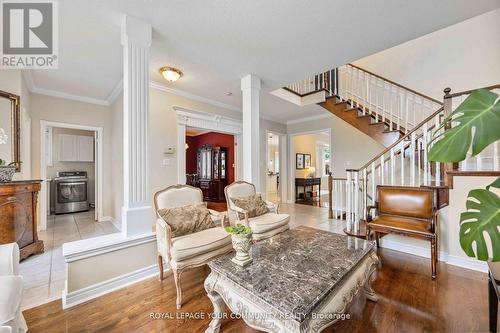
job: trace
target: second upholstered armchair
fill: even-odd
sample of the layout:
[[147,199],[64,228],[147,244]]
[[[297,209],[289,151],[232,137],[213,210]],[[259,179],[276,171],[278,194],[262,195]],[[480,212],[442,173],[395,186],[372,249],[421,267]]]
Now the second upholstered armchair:
[[251,227],[253,240],[257,241],[271,237],[279,233],[289,229],[290,216],[287,214],[279,214],[279,205],[266,201],[265,203],[266,209],[256,216],[251,215],[249,211],[240,207],[236,204],[238,199],[243,200],[250,197],[258,195],[253,184],[242,181],[238,181],[228,185],[225,189],[225,193],[228,212],[228,217],[231,224],[240,223]]

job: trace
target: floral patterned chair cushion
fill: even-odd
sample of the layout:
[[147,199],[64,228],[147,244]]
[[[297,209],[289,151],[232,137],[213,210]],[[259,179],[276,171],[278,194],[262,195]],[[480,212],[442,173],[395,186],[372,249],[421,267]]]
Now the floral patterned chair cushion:
[[[269,212],[268,208],[265,201],[262,198],[260,194],[257,194],[244,197],[230,198],[236,206],[247,211],[248,215],[248,218],[252,218],[260,216],[265,214]],[[239,213],[239,218],[244,220],[244,214]]]
[[172,228],[172,236],[173,238],[182,236],[205,230],[214,226],[210,213],[205,203],[196,203],[196,204],[170,208],[159,209],[158,212],[159,216]]

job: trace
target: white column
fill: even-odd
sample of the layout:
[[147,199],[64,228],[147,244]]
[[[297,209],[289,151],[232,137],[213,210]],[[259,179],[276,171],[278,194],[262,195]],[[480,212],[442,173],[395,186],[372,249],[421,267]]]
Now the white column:
[[260,92],[261,85],[260,78],[254,75],[250,74],[241,79],[242,100],[243,122],[243,180],[254,184],[257,191],[260,191],[259,152],[260,139],[259,134],[259,114]]
[[123,141],[124,203],[122,209],[122,232],[128,237],[152,232],[153,214],[150,199],[149,179],[148,175],[149,161],[148,151],[149,139],[149,63],[152,29],[150,24],[129,16],[124,16],[121,29],[121,40],[124,52],[123,101]]

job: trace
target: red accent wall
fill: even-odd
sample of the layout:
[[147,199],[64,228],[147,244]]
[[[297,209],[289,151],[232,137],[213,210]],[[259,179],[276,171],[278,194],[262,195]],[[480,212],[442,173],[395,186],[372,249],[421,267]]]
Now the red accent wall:
[[206,145],[218,146],[227,148],[228,155],[227,158],[227,176],[228,184],[234,183],[234,156],[235,152],[234,139],[233,135],[211,132],[195,136],[186,136],[186,142],[189,147],[186,151],[186,174],[193,174],[197,173],[197,151],[201,146]]

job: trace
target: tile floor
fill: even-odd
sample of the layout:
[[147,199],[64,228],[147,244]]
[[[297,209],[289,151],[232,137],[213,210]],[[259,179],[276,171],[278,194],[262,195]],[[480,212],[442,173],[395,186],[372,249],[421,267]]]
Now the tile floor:
[[24,281],[24,292],[22,304],[22,309],[28,309],[41,304],[60,298],[64,288],[65,278],[65,265],[64,258],[62,254],[62,244],[68,242],[112,233],[119,232],[111,222],[95,222],[94,217],[94,211],[61,215],[52,215],[48,217],[47,224],[47,230],[38,233],[40,239],[44,241],[45,252],[39,255],[35,255],[28,258],[21,262],[20,267],[20,273],[23,277]]

